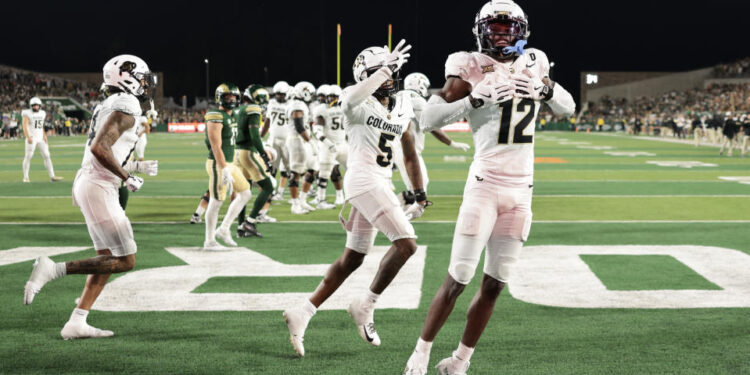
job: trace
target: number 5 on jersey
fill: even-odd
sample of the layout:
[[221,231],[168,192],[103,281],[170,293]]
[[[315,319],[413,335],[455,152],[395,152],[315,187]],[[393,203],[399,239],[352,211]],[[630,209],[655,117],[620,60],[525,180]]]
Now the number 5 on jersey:
[[376,158],[376,163],[382,167],[389,167],[391,164],[391,160],[393,156],[393,152],[390,143],[392,141],[395,139],[395,135],[391,134],[381,133],[379,140],[378,148],[386,155],[378,155]]
[[[533,135],[525,135],[524,131],[529,124],[533,124],[537,114],[535,101],[525,98],[519,100],[515,99],[506,101],[498,104],[501,110],[499,135],[498,138],[498,144],[514,144],[533,143]],[[516,123],[511,125],[512,119],[519,114],[526,114]],[[514,129],[511,138],[511,128]]]

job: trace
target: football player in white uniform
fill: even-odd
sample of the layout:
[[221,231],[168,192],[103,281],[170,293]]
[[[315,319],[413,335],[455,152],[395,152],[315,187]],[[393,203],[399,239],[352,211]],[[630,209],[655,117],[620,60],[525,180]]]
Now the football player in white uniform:
[[344,200],[339,166],[346,166],[348,150],[344,125],[344,115],[338,101],[341,91],[340,87],[331,84],[325,92],[329,104],[317,106],[314,116],[316,122],[312,129],[320,145],[318,157],[320,166],[318,182],[318,190],[314,201],[319,209],[330,209],[336,206],[326,202],[326,191],[329,179],[334,182],[336,189],[336,205],[343,204]]
[[[410,73],[404,80],[404,90],[398,93],[398,95],[409,95],[412,101],[415,115],[413,119],[414,126],[410,127],[418,156],[424,190],[427,191],[429,180],[425,163],[422,154],[425,144],[425,135],[418,125],[424,108],[427,104],[426,99],[429,95],[430,81],[423,73]],[[407,190],[401,193],[400,198],[407,206],[413,204],[415,199],[412,184],[409,178],[403,160],[401,148],[396,144],[394,148],[394,160]],[[443,143],[453,148],[461,150],[465,152],[469,150],[471,146],[465,143],[455,142],[440,129],[430,131],[434,136]]]
[[289,84],[285,81],[279,81],[272,88],[272,97],[269,101],[266,111],[267,115],[261,131],[261,137],[264,137],[270,131],[270,137],[268,142],[275,151],[278,157],[274,159],[273,164],[274,170],[273,177],[275,178],[275,172],[280,171],[281,177],[276,189],[276,193],[271,199],[281,201],[289,178],[289,154],[287,150],[286,142],[289,132],[290,122],[287,117],[286,110],[288,95],[291,88]]
[[[310,211],[316,209],[307,202],[308,195],[312,190],[315,179],[318,174],[319,166],[318,156],[320,147],[317,139],[313,135],[314,116],[312,116],[314,109],[321,103],[312,101],[316,93],[314,86],[308,82],[304,81],[295,85],[295,91],[299,93],[298,97],[308,105],[308,116],[306,117],[305,126],[310,137],[310,141],[305,144],[305,165],[306,169],[299,196],[304,208]],[[329,209],[334,207],[326,207],[325,205],[320,208]],[[314,204],[318,203],[314,200]]]
[[137,155],[137,160],[144,161],[145,157],[145,150],[147,143],[147,134],[150,134],[152,124],[157,119],[158,113],[153,109],[147,110],[146,116],[140,116],[137,120],[137,124],[138,140],[136,144],[135,152]]
[[[290,170],[289,183],[289,187],[291,199],[291,214],[305,214],[316,209],[307,203],[303,194],[300,194],[299,183],[300,177],[306,174],[308,163],[308,159],[312,153],[309,149],[313,146],[310,144],[311,138],[308,126],[310,120],[309,108],[305,101],[307,97],[312,98],[312,92],[304,82],[300,82],[292,89],[291,100],[287,103],[286,110],[286,115],[290,120],[294,128],[288,136],[286,145],[289,155]],[[309,190],[309,183],[306,188]]]
[[527,16],[519,6],[510,0],[492,0],[484,5],[476,16],[474,29],[479,51],[453,53],[446,61],[446,83],[439,93],[431,97],[422,115],[421,123],[425,131],[449,124],[461,118],[468,118],[474,139],[475,155],[469,171],[455,230],[448,275],[432,301],[417,345],[406,365],[405,374],[425,374],[432,342],[451,312],[456,300],[475,273],[482,251],[486,247],[482,284],[468,309],[466,326],[457,350],[437,364],[438,374],[464,374],[468,369],[470,357],[493,311],[496,299],[511,276],[511,270],[528,235],[531,223],[531,204],[534,158],[534,121],[543,102],[557,115],[571,115],[575,109],[574,99],[564,88],[550,80],[548,59],[542,51],[531,48],[523,50],[529,33]]
[[23,168],[23,182],[30,182],[29,176],[30,162],[37,147],[38,147],[42,156],[45,167],[52,182],[60,181],[62,178],[55,175],[49,151],[47,135],[44,129],[44,125],[46,118],[46,112],[41,109],[42,103],[38,97],[32,97],[29,103],[31,108],[22,111],[22,128],[26,138],[25,151],[25,155],[22,166]]
[[409,46],[402,40],[393,51],[388,51],[387,47],[370,47],[360,53],[354,63],[354,78],[358,83],[344,91],[341,102],[350,149],[349,166],[344,182],[347,198],[353,207],[347,222],[340,218],[347,232],[345,251],[329,268],[324,278],[310,298],[301,306],[285,310],[284,315],[294,349],[300,356],[304,355],[303,338],[307,325],[319,306],[361,265],[365,256],[371,248],[378,231],[384,233],[393,244],[382,260],[378,271],[366,294],[354,300],[348,309],[363,340],[377,347],[381,342],[374,326],[373,314],[376,301],[404,264],[417,249],[415,232],[408,219],[422,216],[427,195],[421,191],[417,202],[405,212],[390,188],[392,165],[392,146],[394,142],[402,142],[410,174],[418,191],[421,186],[421,176],[412,139],[408,129],[413,113],[408,98],[391,96],[395,90],[394,76],[409,57]]
[[101,105],[100,109],[92,121],[96,131],[91,134],[85,148],[82,165],[73,184],[73,201],[80,207],[85,219],[98,256],[83,260],[56,263],[47,257],[40,257],[36,259],[32,273],[24,289],[24,304],[30,304],[36,295],[47,282],[69,274],[88,274],[81,297],[69,320],[62,329],[61,335],[64,339],[91,338],[112,336],[113,332],[92,327],[86,323],[87,314],[112,273],[126,272],[134,267],[136,247],[130,222],[118,202],[117,189],[123,181],[130,191],[138,191],[143,184],[143,179],[130,174],[123,168],[134,149],[137,137],[134,119],[142,114],[139,100],[145,100],[155,86],[156,78],[142,59],[131,55],[121,55],[111,59],[104,65],[103,76],[111,94]]

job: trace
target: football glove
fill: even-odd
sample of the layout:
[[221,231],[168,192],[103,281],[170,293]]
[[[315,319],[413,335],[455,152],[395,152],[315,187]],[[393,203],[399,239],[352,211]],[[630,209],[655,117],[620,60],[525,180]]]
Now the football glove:
[[222,169],[222,184],[228,186],[229,186],[233,185],[234,181],[234,179],[232,175],[231,169],[228,165]]
[[158,116],[158,112],[155,110],[148,110],[146,113],[147,118],[150,118],[155,121],[156,120]]
[[[396,73],[407,61],[410,56],[411,55],[407,52],[413,47],[410,45],[403,46],[406,42],[403,38],[390,53],[386,57],[386,66],[390,69],[392,73]],[[384,49],[388,50],[388,46],[384,46]]]
[[145,174],[149,176],[156,176],[158,173],[158,160],[148,160],[144,161],[137,161],[133,162],[134,164],[132,171]]
[[515,93],[516,97],[527,98],[534,100],[548,100],[552,95],[552,89],[543,82],[540,78],[533,75],[528,69],[524,69],[520,74],[515,74],[511,75],[511,80],[516,87]]
[[513,80],[501,78],[496,75],[488,74],[480,83],[475,86],[470,95],[474,100],[482,103],[477,108],[501,102],[512,96],[516,90],[516,86]]
[[452,148],[458,149],[463,151],[466,152],[469,150],[470,150],[471,146],[465,143],[450,141],[452,142],[448,145]]
[[126,180],[125,179],[125,184],[128,190],[132,192],[135,192],[139,190],[142,186],[144,182],[145,181],[141,178],[136,176],[131,175],[130,174]]
[[272,162],[267,153],[263,152],[261,152],[260,155],[266,167],[265,170],[265,172],[270,174],[272,172],[273,168]]
[[408,220],[412,220],[420,217],[423,215],[426,205],[423,205],[417,202],[416,202],[408,206],[404,212]]

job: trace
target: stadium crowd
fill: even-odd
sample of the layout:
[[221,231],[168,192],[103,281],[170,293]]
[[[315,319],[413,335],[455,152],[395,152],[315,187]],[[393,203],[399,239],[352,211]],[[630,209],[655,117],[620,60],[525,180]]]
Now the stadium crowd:
[[717,78],[741,78],[750,77],[750,57],[749,57],[729,63],[719,64],[714,67],[714,76]]

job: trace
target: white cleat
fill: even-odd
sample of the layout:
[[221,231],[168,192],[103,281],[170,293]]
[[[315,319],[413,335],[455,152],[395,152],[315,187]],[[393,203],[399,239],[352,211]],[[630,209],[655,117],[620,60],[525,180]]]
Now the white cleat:
[[306,200],[300,200],[300,206],[304,209],[310,212],[315,211],[316,209],[305,201]]
[[320,201],[317,205],[317,209],[325,210],[329,210],[335,208],[335,205],[329,203],[325,201]]
[[25,183],[30,183],[30,179],[28,178],[24,178],[23,181]]
[[270,198],[274,201],[282,201],[283,199],[283,194],[276,193]]
[[355,299],[349,306],[347,310],[349,314],[353,319],[360,335],[362,339],[374,346],[380,346],[381,341],[377,332],[374,326],[374,320],[373,316],[374,310],[374,306],[371,302],[361,299]]
[[88,338],[94,338],[109,337],[114,335],[113,331],[99,329],[91,326],[84,322],[73,323],[71,322],[67,322],[61,331],[61,337],[65,340]]
[[305,351],[303,343],[305,331],[310,319],[305,312],[299,309],[290,309],[283,312],[283,316],[287,324],[290,336],[290,341],[294,348],[294,349],[299,356],[305,356]]
[[63,180],[63,177],[58,176],[54,176],[50,178],[51,182],[57,182]]
[[291,213],[293,214],[300,215],[309,213],[309,211],[305,209],[300,205],[295,204],[291,206]]
[[204,251],[227,251],[230,249],[227,247],[222,245],[213,239],[212,241],[205,241],[203,247]]
[[427,367],[429,360],[429,356],[426,356],[422,353],[418,352],[415,350],[412,354],[407,362],[406,366],[404,370],[404,375],[427,375]]
[[44,285],[55,278],[55,262],[45,256],[37,258],[34,263],[32,272],[29,279],[25,285],[24,290],[24,304],[28,305],[32,303],[36,294],[39,293]]
[[191,217],[190,222],[192,224],[198,224],[202,222],[201,216],[194,213]]
[[216,237],[222,241],[222,242],[231,247],[237,247],[238,245],[232,238],[231,234],[229,230],[223,229],[218,229],[216,232]]
[[438,375],[466,375],[470,362],[461,360],[456,357],[455,353],[450,357],[442,360],[434,367],[437,369]]
[[317,197],[315,197],[308,202],[311,205],[315,206],[319,204],[320,203],[320,199]]
[[273,223],[277,222],[277,219],[266,214],[260,214],[256,219],[257,222],[260,223]]

